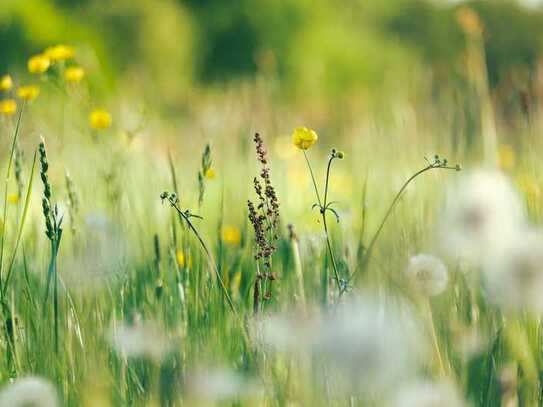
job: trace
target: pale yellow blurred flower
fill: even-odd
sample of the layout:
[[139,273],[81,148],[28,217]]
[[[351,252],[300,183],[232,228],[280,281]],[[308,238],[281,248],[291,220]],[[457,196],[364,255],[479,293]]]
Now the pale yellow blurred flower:
[[7,99],[3,100],[0,100],[0,114],[6,116],[11,116],[15,114],[17,109],[17,105],[15,100],[13,99]]
[[505,170],[509,170],[513,168],[515,164],[516,158],[515,152],[513,148],[509,145],[502,145],[499,147],[498,158],[499,167]]
[[40,93],[40,88],[36,85],[26,85],[28,86],[23,86],[19,87],[17,91],[17,95],[22,99],[27,101],[31,101],[37,98]]
[[209,168],[205,173],[205,177],[210,180],[214,179],[216,176],[216,170],[213,168]]
[[315,144],[318,139],[317,133],[313,130],[309,129],[305,127],[299,127],[294,130],[292,136],[292,140],[294,145],[298,148],[303,150],[307,150],[309,148],[314,144]]
[[483,26],[481,22],[478,14],[470,7],[464,6],[459,9],[456,13],[456,18],[459,24],[464,31],[466,33],[470,35],[481,35],[483,31]]
[[45,51],[45,55],[53,62],[57,61],[61,61],[73,58],[75,51],[73,47],[66,45],[59,44],[54,46],[48,47]]
[[13,87],[13,83],[12,79],[10,75],[2,75],[4,76],[0,77],[0,91],[8,91]]
[[46,72],[50,66],[51,61],[46,55],[42,54],[37,55],[33,56],[29,59],[27,63],[27,67],[29,72],[35,74],[40,74]]
[[185,265],[185,257],[184,253],[180,250],[179,249],[176,253],[176,257],[177,263],[180,267],[184,267]]
[[19,202],[19,198],[18,194],[8,194],[7,199],[8,202],[12,204],[17,204]]
[[112,120],[111,114],[105,110],[101,109],[98,109],[91,112],[89,116],[89,122],[91,127],[96,130],[103,130],[108,128],[111,126]]
[[64,77],[67,82],[77,83],[81,81],[85,75],[85,72],[83,68],[78,66],[73,66],[66,68],[66,69],[64,73]]
[[239,228],[235,226],[233,226],[227,225],[223,227],[222,232],[222,239],[225,243],[233,245],[237,245],[240,243],[241,239],[241,232]]

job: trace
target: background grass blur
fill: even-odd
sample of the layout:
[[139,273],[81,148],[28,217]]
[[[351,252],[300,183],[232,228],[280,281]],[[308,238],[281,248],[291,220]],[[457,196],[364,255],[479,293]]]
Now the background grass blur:
[[[41,214],[39,181],[36,177],[31,209],[9,294],[21,325],[16,361],[1,361],[0,379],[32,373],[52,379],[67,405],[144,405],[177,395],[173,384],[192,366],[206,361],[219,362],[270,382],[269,405],[280,405],[290,398],[290,370],[279,363],[268,371],[252,361],[240,331],[215,286],[206,279],[206,262],[191,236],[174,222],[168,207],[160,204],[159,193],[173,189],[168,154],[174,159],[182,204],[205,217],[198,226],[208,241],[241,314],[249,314],[255,272],[246,206],[257,167],[251,135],[261,131],[270,150],[272,177],[281,203],[282,233],[274,266],[280,277],[277,295],[269,309],[284,309],[295,302],[293,263],[285,225],[293,222],[299,235],[308,303],[320,305],[327,303],[326,271],[329,267],[317,212],[311,212],[312,188],[301,153],[291,145],[291,129],[302,124],[318,130],[320,140],[310,154],[322,185],[325,156],[333,146],[345,151],[346,158],[334,166],[330,194],[338,202],[342,221],[330,227],[342,274],[355,271],[368,240],[402,182],[436,153],[468,168],[480,165],[487,156],[485,140],[495,138],[495,159],[522,192],[532,221],[542,220],[541,109],[543,86],[543,8],[512,1],[486,1],[352,0],[340,2],[321,0],[95,0],[3,0],[0,9],[0,74],[9,73],[21,84],[31,78],[25,68],[28,57],[55,43],[75,45],[78,63],[87,71],[83,85],[60,90],[45,82],[40,97],[26,110],[20,137],[28,178],[30,159],[41,134],[46,138],[55,200],[66,202],[65,172],[71,173],[81,200],[77,235],[65,232],[58,268],[75,299],[62,298],[62,341],[65,353],[55,354],[50,333],[51,314],[37,319],[48,255]],[[497,405],[501,397],[497,376],[501,368],[517,358],[516,350],[498,341],[474,360],[465,361],[454,351],[454,326],[476,325],[492,337],[493,317],[481,295],[467,299],[463,277],[455,276],[450,290],[432,303],[439,339],[465,397],[477,405]],[[401,274],[410,255],[432,249],[444,182],[453,174],[431,173],[408,189],[376,249],[372,263],[357,284],[401,293]],[[138,360],[129,362],[112,350],[107,338],[112,321],[131,319],[135,314],[154,321],[184,344],[160,365]],[[211,142],[216,179],[208,181],[204,205],[197,209],[197,173],[205,143]],[[97,135],[88,125],[87,115],[97,105],[112,112],[113,126]],[[80,295],[95,270],[115,271],[108,284]],[[476,12],[482,28],[481,44],[469,34],[469,21],[460,17],[467,6]],[[2,166],[6,165],[14,121],[5,120],[0,135]],[[156,299],[157,275],[154,235],[161,239],[163,298]],[[519,392],[532,401],[541,395],[539,382],[520,377]],[[234,244],[225,243],[221,232],[226,224],[240,229],[241,238]],[[542,370],[537,327],[530,332],[537,369]],[[326,404],[320,393],[300,392],[300,403]],[[17,218],[13,215],[4,227],[11,249]],[[470,316],[477,303],[482,316],[474,323]],[[175,258],[178,250],[186,255],[183,265]],[[186,299],[179,299],[178,285],[184,286]]]

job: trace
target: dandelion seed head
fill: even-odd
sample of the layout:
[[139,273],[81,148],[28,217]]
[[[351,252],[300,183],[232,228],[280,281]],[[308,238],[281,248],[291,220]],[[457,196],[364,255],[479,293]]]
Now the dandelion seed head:
[[437,257],[427,254],[419,254],[411,258],[406,269],[406,274],[410,282],[418,291],[427,296],[434,296],[440,294],[446,289],[448,281],[448,272],[444,263]]
[[439,241],[443,251],[453,258],[478,263],[485,257],[498,253],[509,244],[510,239],[525,223],[525,216],[523,206],[519,197],[509,181],[501,172],[481,170],[477,170],[465,175],[458,184],[449,190],[439,233]]
[[241,375],[230,369],[220,367],[211,369],[200,369],[188,375],[186,386],[189,397],[195,400],[204,400],[212,402],[218,402],[258,395],[262,392],[261,386],[254,380]]
[[112,327],[110,335],[110,342],[116,351],[128,357],[147,357],[153,360],[160,360],[167,352],[169,348],[169,343],[163,331],[155,324],[151,322],[142,322],[137,319],[131,323],[124,322]]
[[489,258],[483,263],[483,271],[490,301],[495,304],[507,310],[521,310],[533,312],[538,314],[543,312],[543,267],[543,233],[539,231],[527,230],[517,236],[508,247],[503,250],[500,254]]
[[31,376],[14,380],[13,382],[4,386],[0,391],[0,407],[58,407],[59,403],[56,390],[50,382],[42,378]]
[[462,407],[467,406],[456,388],[450,383],[446,381],[435,382],[425,381],[422,381],[403,386],[398,393],[394,401],[389,405],[392,407]]

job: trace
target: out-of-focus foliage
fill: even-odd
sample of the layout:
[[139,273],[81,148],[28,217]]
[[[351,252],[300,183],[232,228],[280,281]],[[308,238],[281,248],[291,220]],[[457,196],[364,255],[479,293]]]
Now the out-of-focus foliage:
[[377,0],[353,0],[338,7],[336,3],[328,0],[258,0],[118,0],[107,2],[92,0],[4,0],[0,12],[0,72],[24,66],[22,56],[31,54],[52,43],[67,42],[85,46],[87,65],[98,65],[104,76],[95,81],[101,86],[114,84],[120,79],[127,79],[148,88],[166,102],[174,101],[191,85],[222,84],[262,74],[277,78],[281,89],[288,89],[288,95],[306,98],[348,96],[356,92],[378,90],[383,93],[383,83],[394,92],[396,82],[404,81],[406,71],[423,63],[447,80],[456,77],[465,47],[465,37],[455,17],[459,8],[468,5],[478,13],[483,24],[487,64],[491,86],[509,83],[520,73],[526,77],[534,70],[540,54],[543,25],[543,11],[511,1],[481,1],[453,2],[422,0],[392,0],[385,2]]

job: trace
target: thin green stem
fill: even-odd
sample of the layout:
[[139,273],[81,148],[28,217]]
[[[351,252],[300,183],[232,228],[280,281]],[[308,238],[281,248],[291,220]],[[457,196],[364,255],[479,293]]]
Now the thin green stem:
[[233,313],[237,316],[237,311],[229,294],[226,286],[214,261],[210,251],[205,243],[203,239],[193,224],[190,220],[189,216],[180,209],[177,204],[171,204],[174,208],[186,223],[191,231],[192,231],[198,240],[204,251],[207,257],[210,264],[214,270],[217,277],[222,290]]
[[305,150],[302,150],[308,167],[309,169],[312,180],[312,181],[316,195],[318,202],[319,206],[322,206],[320,198],[320,195],[318,191],[318,187],[316,181],[312,168],[312,167],[308,158]]
[[410,183],[416,178],[426,172],[433,169],[445,169],[458,171],[460,168],[441,165],[437,165],[432,163],[416,172],[411,177],[406,180],[392,201],[392,202],[378,227],[369,244],[363,259],[359,267],[352,273],[348,279],[348,282],[353,281],[360,269],[364,269],[368,264],[376,243],[386,223],[400,199],[403,193]]
[[334,277],[340,293],[342,292],[342,287],[338,270],[329,235],[326,218],[326,212],[328,188],[330,175],[331,164],[334,158],[334,155],[331,156],[328,162],[325,183],[324,202],[321,201],[315,177],[313,171],[312,167],[308,158],[305,149],[303,152],[311,177],[312,181],[318,201],[319,211],[320,211],[323,223],[323,227],[325,234],[329,254],[334,272]]
[[11,174],[11,170],[15,148],[20,128],[20,125],[26,102],[23,102],[22,106],[17,119],[16,126],[13,137],[11,148],[6,175],[5,182],[4,199],[4,203],[2,221],[3,228],[1,241],[0,246],[0,283],[2,282],[3,276],[3,263],[6,231],[6,227],[8,208],[7,202],[9,182]]
[[324,199],[323,206],[326,208],[328,201],[327,202],[328,189],[330,174],[331,165],[333,160],[334,160],[335,156],[332,154],[328,162],[326,175],[325,190],[324,195]]

